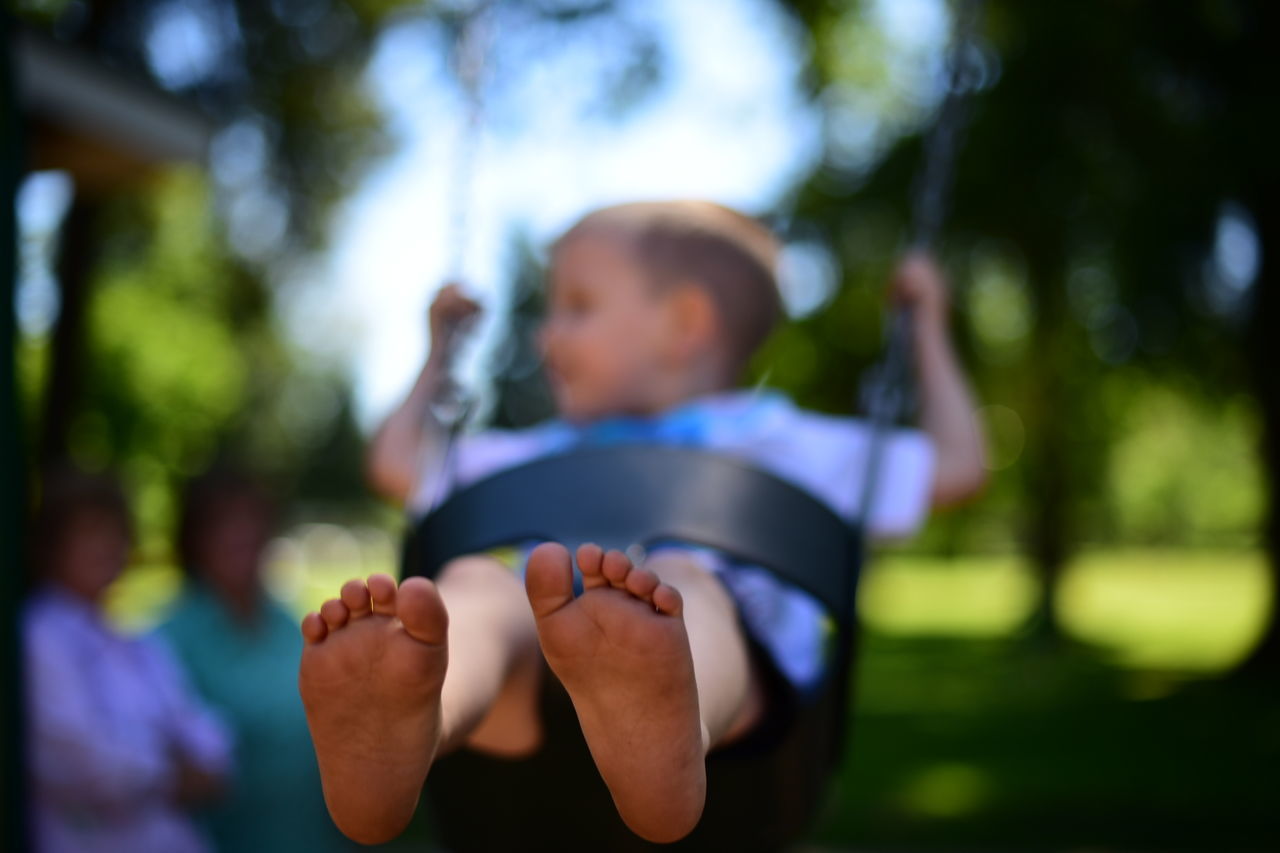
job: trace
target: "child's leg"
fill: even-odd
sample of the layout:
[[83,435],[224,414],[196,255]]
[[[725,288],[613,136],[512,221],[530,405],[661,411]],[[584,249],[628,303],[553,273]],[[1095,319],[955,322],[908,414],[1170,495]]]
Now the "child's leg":
[[449,666],[441,694],[442,724],[441,755],[463,745],[483,751],[513,756],[530,753],[541,743],[541,722],[538,716],[538,696],[543,666],[537,643],[536,630],[521,579],[498,561],[485,557],[466,557],[449,563],[436,580],[449,615]]
[[[436,585],[422,578],[408,578],[400,587],[386,574],[344,584],[340,598],[325,602],[319,614],[309,614],[303,622],[304,647],[299,684],[320,768],[326,803],[335,822],[346,835],[364,843],[378,843],[397,836],[411,819],[428,769],[436,755],[476,735],[501,751],[531,748],[539,735],[536,722],[520,720],[519,708],[534,709],[536,698],[511,689],[510,684],[537,686],[527,675],[526,661],[537,661],[532,621],[518,580],[493,560],[465,558],[447,566]],[[489,716],[515,724],[508,732],[493,724]]]
[[645,561],[642,568],[655,574],[662,583],[672,586],[682,594],[684,618],[694,664],[701,718],[707,733],[708,750],[737,740],[758,722],[765,708],[762,685],[753,667],[735,602],[721,582],[685,552],[674,549],[659,552]]
[[620,552],[603,553],[593,545],[579,549],[578,561],[584,577],[584,594],[574,599],[569,555],[562,546],[541,545],[529,559],[526,584],[544,656],[572,697],[590,750],[624,821],[640,836],[659,842],[678,840],[695,827],[705,802],[705,752],[748,727],[759,706],[745,641],[739,629],[735,607],[717,580],[685,556],[661,555],[639,570]]

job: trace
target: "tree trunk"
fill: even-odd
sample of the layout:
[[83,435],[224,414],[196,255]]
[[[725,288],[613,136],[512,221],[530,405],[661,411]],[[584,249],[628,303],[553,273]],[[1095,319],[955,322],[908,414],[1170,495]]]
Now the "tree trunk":
[[[17,329],[14,305],[17,262],[15,199],[24,147],[10,55],[7,50],[0,54],[0,343],[0,435],[10,436],[0,441],[0,603],[0,620],[4,624],[0,650],[0,683],[5,686],[0,695],[0,772],[3,776],[5,791],[0,808],[0,849],[29,850],[25,784],[21,650],[19,608],[24,576],[24,521],[28,508],[28,485],[21,442],[24,432],[19,415],[16,370]],[[10,21],[6,11],[0,11],[0,38],[8,38]]]
[[1071,438],[1069,429],[1072,419],[1070,388],[1064,365],[1069,333],[1062,264],[1055,262],[1053,250],[1028,257],[1028,271],[1036,298],[1036,310],[1030,346],[1028,404],[1024,417],[1030,440],[1023,467],[1026,515],[1024,521],[1024,551],[1042,587],[1041,597],[1029,628],[1032,638],[1055,643],[1063,636],[1054,606],[1056,587],[1073,549],[1071,500],[1073,486],[1070,448]]
[[1280,207],[1276,193],[1280,188],[1273,182],[1262,182],[1251,201],[1261,247],[1261,263],[1252,290],[1253,301],[1249,329],[1249,359],[1254,390],[1261,416],[1262,428],[1260,455],[1265,469],[1264,481],[1268,492],[1262,522],[1270,578],[1268,623],[1262,638],[1238,671],[1242,674],[1268,680],[1272,685],[1280,674],[1280,369],[1280,347],[1277,336],[1280,325],[1280,262]]
[[73,202],[62,227],[58,267],[60,306],[49,356],[51,362],[40,431],[43,439],[39,457],[45,466],[67,460],[70,449],[70,431],[78,407],[86,346],[87,312],[90,291],[89,280],[96,248],[95,237],[98,203],[78,196]]

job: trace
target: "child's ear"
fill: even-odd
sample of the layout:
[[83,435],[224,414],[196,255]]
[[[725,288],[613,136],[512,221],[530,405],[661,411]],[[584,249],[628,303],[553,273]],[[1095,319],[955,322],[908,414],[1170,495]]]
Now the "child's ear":
[[684,360],[711,349],[719,332],[718,317],[712,297],[706,289],[693,282],[680,282],[671,290],[670,301],[672,312],[672,340],[673,354]]

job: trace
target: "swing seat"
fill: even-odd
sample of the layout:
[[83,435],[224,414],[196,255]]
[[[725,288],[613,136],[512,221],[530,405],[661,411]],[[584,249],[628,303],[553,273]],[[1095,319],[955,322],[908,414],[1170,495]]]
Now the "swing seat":
[[855,630],[854,594],[862,557],[861,534],[807,492],[741,461],[701,450],[655,445],[625,445],[588,449],[542,459],[500,473],[457,492],[410,530],[403,553],[403,575],[435,576],[450,559],[506,545],[551,539],[572,548],[587,541],[615,549],[673,540],[714,547],[746,563],[760,566],[816,597],[835,620],[837,635],[827,677],[816,690],[802,698],[781,676],[761,648],[752,649],[770,700],[764,722],[746,738],[707,757],[708,791],[704,815],[692,834],[673,845],[655,845],[638,838],[623,824],[591,759],[566,691],[548,671],[541,701],[545,731],[544,747],[527,759],[504,759],[463,750],[442,758],[433,767],[426,786],[441,843],[450,851],[529,850],[780,850],[806,832],[822,802],[825,785],[842,754]]

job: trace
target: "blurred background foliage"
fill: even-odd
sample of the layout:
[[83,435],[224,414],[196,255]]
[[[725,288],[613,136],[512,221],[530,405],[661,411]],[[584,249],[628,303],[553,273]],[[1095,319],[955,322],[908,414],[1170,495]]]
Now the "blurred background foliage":
[[[991,442],[992,485],[980,502],[934,520],[920,539],[883,555],[866,576],[860,605],[867,630],[854,749],[823,833],[827,841],[895,847],[1061,849],[1070,843],[1131,848],[1268,849],[1279,838],[1271,813],[1277,740],[1277,500],[1280,423],[1275,365],[1277,213],[1276,5],[1248,0],[1208,0],[1179,4],[987,0],[972,51],[977,73],[941,255],[952,277],[957,341],[974,376]],[[219,126],[206,168],[176,167],[95,195],[63,188],[67,220],[82,212],[92,231],[83,340],[65,412],[48,406],[56,383],[56,308],[15,342],[32,465],[60,458],[125,475],[140,519],[140,564],[115,593],[120,621],[142,626],[174,590],[169,543],[177,484],[218,459],[236,459],[263,474],[288,501],[290,527],[272,557],[274,589],[301,609],[334,590],[334,579],[391,566],[399,518],[365,491],[350,379],[342,365],[299,351],[284,333],[279,311],[325,245],[334,208],[393,144],[360,79],[380,34],[419,17],[459,30],[470,4],[371,0],[120,0],[97,2],[18,0],[16,18],[197,106]],[[789,243],[783,270],[792,322],[772,339],[751,372],[812,408],[843,413],[853,408],[860,375],[882,351],[883,283],[905,241],[912,185],[940,93],[921,100],[919,78],[939,76],[939,52],[897,53],[876,23],[874,2],[779,2],[807,39],[806,93],[823,112],[822,156],[771,214]],[[587,33],[615,53],[594,81],[593,109],[622,117],[663,79],[663,45],[610,0],[499,0],[504,23],[539,28],[549,52],[562,32]],[[540,305],[538,253],[524,241],[512,271],[510,331],[492,355],[493,423],[523,425],[549,411],[530,340]],[[26,236],[24,275],[54,275],[64,266],[58,222]],[[493,62],[494,99],[541,59],[534,49]],[[152,39],[193,27],[201,34],[184,54],[157,54]]]

